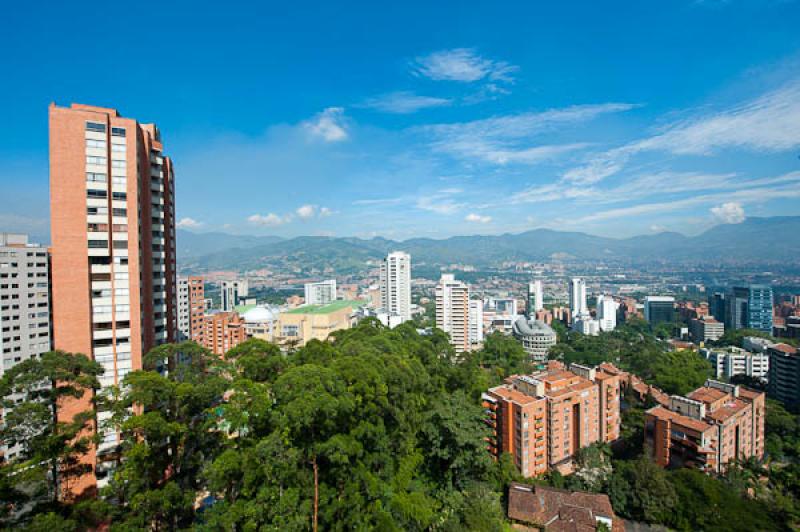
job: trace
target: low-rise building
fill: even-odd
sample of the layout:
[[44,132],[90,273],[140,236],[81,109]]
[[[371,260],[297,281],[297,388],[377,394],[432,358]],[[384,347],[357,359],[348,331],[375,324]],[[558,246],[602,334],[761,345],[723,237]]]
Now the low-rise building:
[[724,323],[719,321],[708,315],[703,316],[695,319],[691,319],[689,323],[689,328],[692,340],[697,343],[711,341],[715,341],[722,337],[724,333]]
[[768,390],[769,396],[782,402],[788,407],[793,408],[800,406],[800,355],[797,348],[783,343],[770,345],[767,351],[770,366]]
[[619,438],[620,422],[620,377],[599,369],[572,364],[568,370],[560,362],[550,361],[546,370],[527,375],[508,377],[504,384],[490,389],[482,395],[487,414],[487,422],[493,429],[488,441],[490,453],[497,458],[504,452],[511,454],[522,475],[526,477],[536,476],[555,469],[563,473],[572,472],[574,458],[579,449],[597,442],[610,442]]
[[354,309],[363,304],[359,301],[336,301],[326,305],[306,305],[281,313],[275,337],[275,341],[285,347],[303,347],[310,341],[314,339],[321,341],[326,341],[330,334],[338,330],[349,329],[354,319]]
[[513,329],[513,334],[521,343],[529,358],[530,362],[541,365],[547,362],[548,358],[549,349],[557,343],[557,334],[551,327],[543,322],[521,316],[514,322]]
[[236,308],[244,323],[247,338],[256,338],[271,342],[275,340],[275,333],[280,312],[279,308],[268,305],[263,305],[256,304]]
[[701,348],[699,353],[710,362],[715,373],[715,377],[729,379],[734,376],[739,375],[762,379],[767,379],[769,370],[769,358],[767,354],[752,353],[743,349],[735,347],[728,347],[726,348]]
[[761,458],[764,452],[765,394],[739,386],[708,379],[704,386],[692,392],[685,397],[672,395],[668,406],[659,405],[647,411],[645,417],[645,442],[648,446],[656,463],[663,467],[693,467],[710,472],[723,472],[727,463],[752,457]]
[[513,529],[550,531],[555,532],[563,531],[588,532],[598,530],[606,530],[612,532],[624,532],[625,528],[624,521],[615,515],[608,495],[583,492],[576,492],[543,486],[537,486],[513,483],[509,486],[508,509],[508,518],[517,526]]

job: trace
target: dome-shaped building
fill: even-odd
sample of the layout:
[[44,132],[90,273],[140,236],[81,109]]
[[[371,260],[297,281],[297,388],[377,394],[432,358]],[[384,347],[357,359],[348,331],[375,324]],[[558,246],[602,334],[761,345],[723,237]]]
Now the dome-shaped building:
[[278,307],[273,307],[266,305],[256,305],[241,313],[241,317],[245,323],[245,329],[248,337],[253,337],[262,339],[268,341],[273,341],[274,337],[274,329],[280,314]]
[[513,335],[521,342],[524,349],[528,354],[531,362],[535,364],[543,364],[547,362],[549,349],[557,343],[557,334],[550,326],[541,321],[533,319],[530,320],[525,317],[520,317],[514,323],[512,329]]

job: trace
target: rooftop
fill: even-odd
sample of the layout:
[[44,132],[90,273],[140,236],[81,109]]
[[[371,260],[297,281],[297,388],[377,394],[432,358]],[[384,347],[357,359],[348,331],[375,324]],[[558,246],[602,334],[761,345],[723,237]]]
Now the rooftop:
[[348,307],[354,309],[363,306],[366,302],[358,300],[340,300],[324,305],[305,305],[289,311],[286,314],[326,314],[338,311]]
[[679,414],[659,405],[648,410],[647,413],[659,419],[665,420],[669,420],[676,424],[698,432],[704,432],[712,428],[712,425],[690,417]]
[[513,520],[552,530],[565,530],[586,531],[597,530],[598,518],[607,522],[611,521],[613,531],[625,530],[621,519],[616,518],[607,495],[582,492],[574,492],[541,486],[533,486],[514,483],[509,487],[508,517]]
[[701,387],[688,394],[686,397],[690,399],[708,404],[713,403],[729,395],[727,392],[715,388],[705,387]]

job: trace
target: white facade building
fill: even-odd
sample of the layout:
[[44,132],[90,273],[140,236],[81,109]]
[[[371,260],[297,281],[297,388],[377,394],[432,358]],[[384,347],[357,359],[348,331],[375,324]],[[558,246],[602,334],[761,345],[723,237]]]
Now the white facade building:
[[234,311],[236,306],[239,305],[239,300],[248,296],[248,282],[245,278],[240,280],[222,281],[221,286],[221,310],[224,312],[230,312]]
[[536,280],[528,284],[528,288],[527,311],[529,316],[534,316],[536,312],[543,310],[543,295],[542,280]]
[[599,329],[602,331],[612,331],[615,329],[617,322],[617,310],[619,306],[617,302],[609,295],[600,295],[597,299],[596,309],[597,315],[597,320],[599,323]]
[[449,334],[451,344],[457,351],[462,352],[470,349],[469,330],[469,288],[465,283],[455,280],[454,274],[442,274],[439,284],[435,287],[436,313],[436,326]]
[[736,375],[743,375],[767,380],[769,371],[769,357],[767,354],[755,353],[751,353],[743,349],[735,347],[730,347],[725,349],[716,349],[700,348],[700,354],[706,358],[711,364],[717,378],[725,378],[729,379]]
[[529,356],[530,361],[535,364],[543,364],[547,362],[549,349],[557,343],[557,334],[550,326],[541,321],[537,320],[520,317],[513,323],[513,335],[521,342],[524,349]]
[[387,313],[399,315],[404,322],[411,319],[411,256],[404,252],[391,252],[381,264],[380,278],[381,306]]
[[305,304],[312,305],[325,305],[337,300],[337,291],[336,280],[326,280],[326,281],[307,283],[304,286]]
[[597,336],[601,330],[599,321],[590,317],[589,315],[583,315],[582,317],[573,321],[572,326],[572,330],[588,336]]
[[469,340],[472,345],[481,344],[484,338],[483,329],[483,300],[469,300]]
[[589,314],[586,299],[586,285],[584,280],[580,278],[572,278],[569,289],[570,303],[570,309],[573,320],[579,319],[581,317]]

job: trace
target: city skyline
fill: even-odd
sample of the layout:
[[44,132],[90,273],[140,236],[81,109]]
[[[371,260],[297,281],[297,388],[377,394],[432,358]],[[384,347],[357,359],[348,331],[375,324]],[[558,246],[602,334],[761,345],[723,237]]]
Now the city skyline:
[[[183,229],[248,234],[411,237],[518,232],[539,227],[567,229],[618,237],[672,230],[694,235],[716,223],[738,223],[746,216],[794,215],[800,190],[800,133],[794,125],[800,118],[799,38],[791,24],[799,10],[797,2],[686,2],[667,12],[646,6],[629,6],[626,17],[616,17],[593,5],[518,7],[501,11],[409,5],[390,16],[376,7],[286,11],[275,26],[268,10],[238,11],[236,32],[201,10],[188,14],[178,6],[159,7],[164,22],[188,15],[190,24],[178,25],[170,38],[154,44],[106,38],[100,50],[94,40],[62,40],[62,23],[78,16],[51,8],[32,28],[24,5],[8,15],[3,26],[6,70],[25,77],[27,83],[0,87],[7,102],[4,117],[12,124],[0,149],[0,223],[4,230],[46,235],[48,224],[46,113],[48,103],[104,105],[162,126],[177,165],[178,222]],[[170,62],[165,85],[154,84],[140,57],[149,53]],[[94,23],[99,38],[114,36],[106,22],[122,15],[113,7],[81,16]],[[404,33],[412,22],[422,35],[410,41]],[[124,13],[133,28],[139,14]]]

